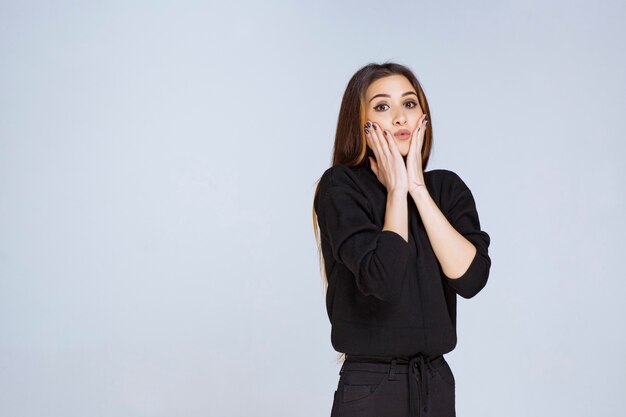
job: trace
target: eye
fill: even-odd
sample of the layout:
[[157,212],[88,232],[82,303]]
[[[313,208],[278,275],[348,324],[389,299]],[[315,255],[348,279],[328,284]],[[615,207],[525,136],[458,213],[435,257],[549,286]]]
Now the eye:
[[[389,107],[388,105],[383,103],[384,104],[380,104],[377,106],[373,107],[373,109],[379,112],[387,110],[388,106]],[[413,101],[408,101],[410,102],[405,103],[406,107],[411,109],[416,107],[417,105],[417,103]],[[384,108],[385,105],[387,108]]]

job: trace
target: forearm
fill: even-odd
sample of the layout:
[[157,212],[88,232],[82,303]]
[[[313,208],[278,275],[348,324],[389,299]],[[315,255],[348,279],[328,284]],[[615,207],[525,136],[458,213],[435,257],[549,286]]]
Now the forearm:
[[411,192],[411,196],[417,207],[433,250],[442,268],[444,274],[448,277],[453,279],[461,277],[468,268],[472,261],[476,253],[476,247],[453,227],[441,211],[430,195],[426,187],[420,187],[416,191]]
[[390,191],[387,196],[385,218],[383,230],[389,230],[395,232],[401,236],[408,242],[408,215],[407,196],[406,192],[400,192]]

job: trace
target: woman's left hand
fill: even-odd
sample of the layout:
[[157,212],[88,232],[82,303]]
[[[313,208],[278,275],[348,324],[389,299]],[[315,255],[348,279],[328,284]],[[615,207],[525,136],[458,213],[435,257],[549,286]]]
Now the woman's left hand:
[[425,187],[425,183],[423,174],[421,150],[423,145],[426,126],[428,122],[426,119],[426,114],[424,114],[418,123],[417,127],[413,133],[411,139],[410,147],[406,159],[409,193],[416,192],[420,187]]

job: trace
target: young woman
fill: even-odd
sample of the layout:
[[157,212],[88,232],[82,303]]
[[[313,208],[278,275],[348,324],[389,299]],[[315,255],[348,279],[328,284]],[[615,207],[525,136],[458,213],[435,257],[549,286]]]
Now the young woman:
[[456,295],[470,299],[486,285],[491,264],[488,252],[491,237],[481,229],[473,195],[463,180],[451,170],[439,169],[425,171],[432,145],[432,124],[427,100],[419,82],[407,67],[393,63],[367,65],[357,71],[348,83],[340,108],[332,164],[321,176],[315,193],[313,218],[316,237],[326,278],[326,307],[332,327],[331,342],[334,349],[345,354],[330,417],[356,417],[455,416],[455,378],[443,355],[456,347]]

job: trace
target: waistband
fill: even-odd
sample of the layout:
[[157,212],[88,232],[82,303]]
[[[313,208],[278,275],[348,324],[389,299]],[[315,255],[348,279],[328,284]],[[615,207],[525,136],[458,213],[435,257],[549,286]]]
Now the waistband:
[[[409,380],[410,396],[409,394],[411,416],[419,417],[422,409],[427,413],[428,382],[429,376],[425,372],[429,372],[432,377],[433,367],[437,367],[446,360],[442,355],[428,355],[423,353],[419,353],[411,356],[388,356],[354,355],[346,354],[346,358],[339,372],[341,375],[344,370],[359,370],[384,373],[389,373],[389,379],[393,380],[397,379],[394,374],[405,374],[410,373]],[[418,395],[418,401],[417,403],[414,395]],[[418,402],[422,406],[418,408]]]

